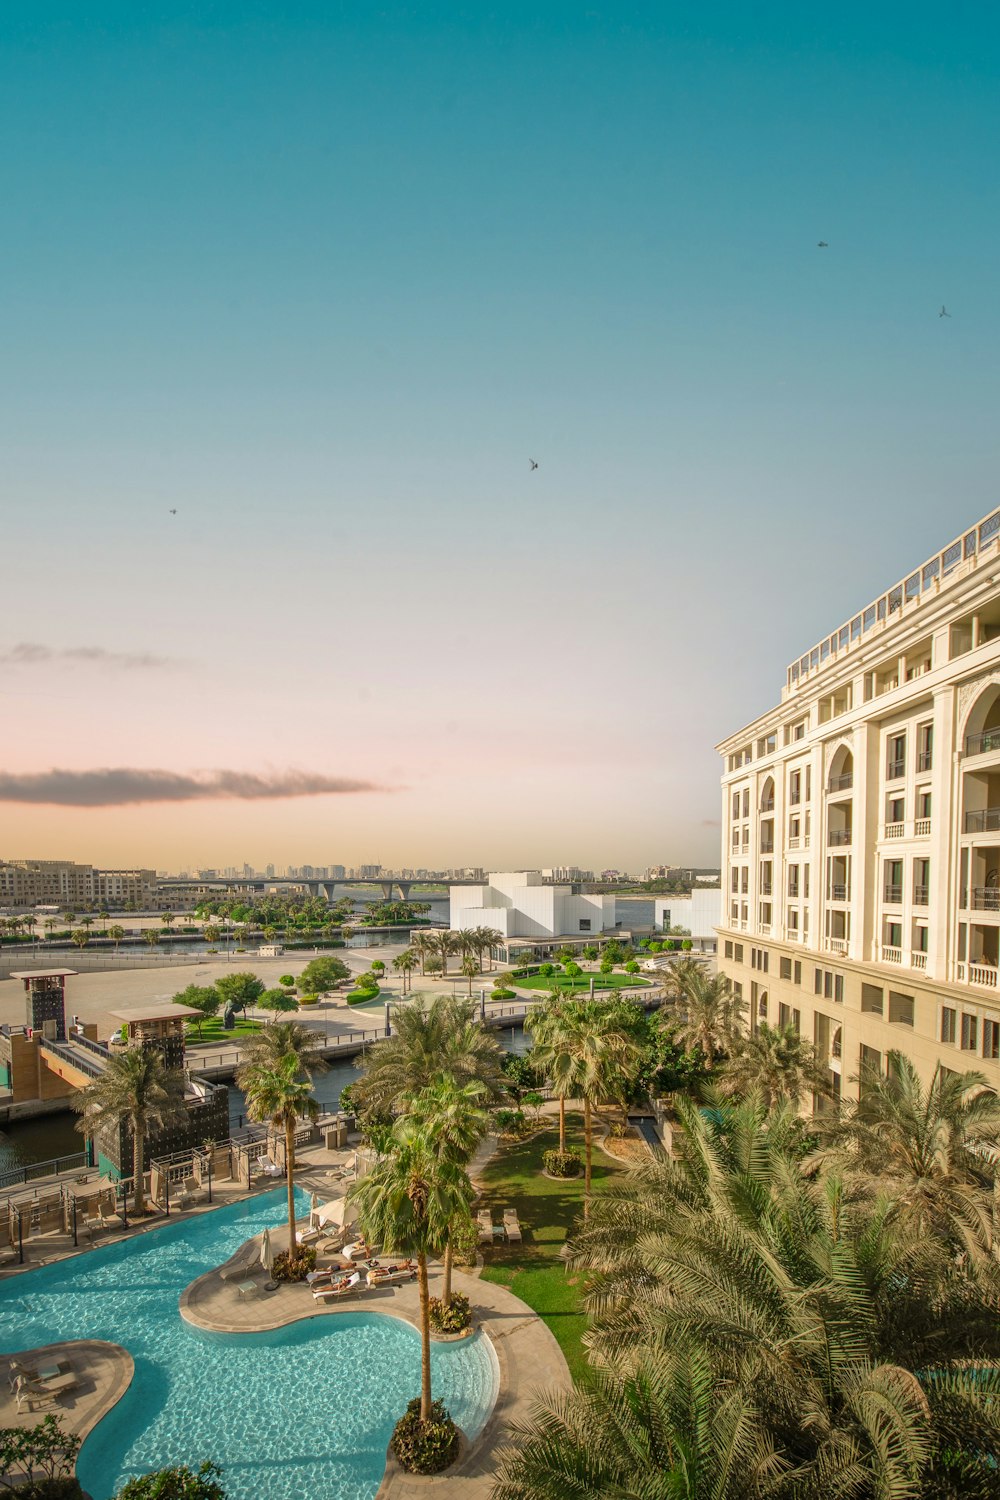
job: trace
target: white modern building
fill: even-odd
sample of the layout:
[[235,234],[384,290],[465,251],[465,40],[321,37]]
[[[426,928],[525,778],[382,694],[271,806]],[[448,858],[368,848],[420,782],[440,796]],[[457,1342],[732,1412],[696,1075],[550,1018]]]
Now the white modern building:
[[952,1070],[979,1069],[1000,1087],[1000,517],[998,510],[961,535],[789,665],[780,704],[723,742],[723,896],[719,964],[748,1003],[750,1022],[790,1022],[808,1036],[831,1071],[834,1090],[855,1097],[860,1064],[883,1068],[892,1049],[909,1055],[927,1080],[939,1060]]
[[490,873],[487,884],[452,888],[449,926],[457,931],[480,927],[490,927],[501,933],[505,939],[522,939],[541,944],[559,939],[581,947],[604,934],[613,935],[616,928],[616,905],[614,896],[575,894],[572,885],[546,883],[541,871]]
[[717,943],[717,931],[723,919],[722,890],[717,886],[713,888],[696,888],[690,894],[656,898],[654,902],[654,926],[657,934],[669,935],[678,928],[685,929],[697,950],[705,952],[715,952]]

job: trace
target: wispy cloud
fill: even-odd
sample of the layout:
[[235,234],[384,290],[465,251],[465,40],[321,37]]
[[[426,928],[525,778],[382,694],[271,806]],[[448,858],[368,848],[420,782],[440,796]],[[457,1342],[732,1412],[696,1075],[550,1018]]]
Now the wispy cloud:
[[293,770],[261,776],[227,769],[195,774],[184,774],[155,769],[105,768],[86,771],[52,770],[39,774],[0,773],[0,802],[96,808],[144,803],[171,803],[206,800],[260,800],[390,791],[376,783],[343,777],[333,777]]
[[24,666],[78,664],[125,670],[161,669],[175,664],[169,658],[145,652],[136,653],[115,651],[95,646],[53,647],[33,642],[20,642],[0,652],[0,666]]

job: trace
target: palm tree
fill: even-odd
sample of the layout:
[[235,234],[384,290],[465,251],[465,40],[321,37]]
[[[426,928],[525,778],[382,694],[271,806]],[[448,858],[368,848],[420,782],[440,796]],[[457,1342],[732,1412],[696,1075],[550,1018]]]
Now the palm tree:
[[289,1253],[295,1249],[295,1202],[294,1198],[295,1132],[298,1119],[316,1120],[319,1110],[312,1089],[311,1076],[329,1067],[325,1057],[317,1048],[318,1035],[296,1021],[274,1022],[263,1031],[251,1034],[243,1044],[240,1065],[236,1073],[237,1084],[245,1091],[248,1116],[260,1122],[267,1121],[285,1132],[286,1178],[288,1205]]
[[504,934],[497,929],[483,926],[475,929],[477,940],[480,946],[480,962],[482,962],[482,954],[485,952],[489,953],[489,970],[493,971],[494,964],[492,950],[502,945],[504,941]]
[[71,935],[71,939],[81,952],[89,944],[89,933],[85,927],[81,926],[72,930]]
[[420,932],[411,933],[410,946],[418,956],[422,975],[426,972],[426,960],[434,950],[434,935],[429,932]]
[[447,964],[448,956],[456,951],[458,935],[448,930],[441,930],[431,935],[432,950],[441,958],[441,971],[443,976],[447,976],[448,970]]
[[625,1029],[606,1001],[570,1001],[566,1007],[567,1042],[572,1072],[577,1091],[584,1101],[585,1163],[584,1217],[589,1213],[592,1170],[592,1106],[609,1096],[619,1078],[633,1071],[640,1050],[637,1042]]
[[788,1493],[785,1469],[760,1423],[752,1393],[726,1387],[717,1379],[703,1350],[684,1344],[647,1354],[632,1376],[622,1379],[607,1371],[598,1372],[591,1383],[575,1387],[569,1394],[536,1399],[529,1419],[513,1427],[513,1445],[502,1454],[492,1500],[564,1500],[568,1496],[613,1496],[631,1500],[757,1500]]
[[787,1102],[796,1107],[810,1094],[828,1096],[832,1093],[828,1069],[817,1061],[813,1048],[791,1024],[773,1028],[764,1020],[748,1035],[739,1035],[731,1045],[731,1053],[724,1066],[719,1086],[722,1093],[746,1096],[758,1093],[766,1109],[780,1102]]
[[206,924],[203,929],[203,936],[206,942],[213,943],[218,942],[221,935],[221,929],[216,924]]
[[[444,1074],[415,1097],[408,1112],[411,1119],[425,1127],[432,1145],[442,1158],[466,1170],[477,1148],[486,1135],[490,1117],[481,1103],[488,1092],[483,1082],[472,1080],[459,1084],[451,1074]],[[441,1302],[446,1308],[450,1305],[453,1257],[452,1238],[456,1222],[452,1219],[445,1245]],[[456,1216],[464,1222],[469,1218],[467,1203]]]
[[151,928],[146,928],[143,933],[143,938],[146,944],[152,948],[158,945],[160,941],[160,933]]
[[466,1173],[437,1149],[430,1129],[405,1116],[397,1121],[393,1131],[393,1149],[349,1190],[349,1199],[357,1204],[360,1223],[367,1239],[382,1246],[383,1253],[411,1256],[417,1258],[421,1338],[421,1420],[429,1421],[432,1401],[427,1257],[439,1254],[446,1243],[450,1224],[458,1213],[471,1202],[473,1192]]
[[417,1002],[395,1013],[393,1035],[368,1052],[361,1077],[352,1087],[352,1095],[362,1112],[389,1115],[400,1110],[443,1075],[451,1077],[458,1085],[473,1081],[484,1087],[484,1103],[497,1104],[509,1096],[501,1065],[504,1056],[493,1034],[477,1024],[471,1003],[448,996],[436,996],[427,1006]]
[[397,955],[392,962],[393,969],[402,974],[404,995],[409,991],[411,983],[411,975],[418,962],[418,956],[413,949],[409,948]]
[[126,934],[123,927],[114,923],[107,931],[107,935],[113,941],[115,954],[117,955],[120,943]]
[[165,930],[168,929],[176,920],[175,914],[171,911],[164,911],[159,918]]
[[864,1069],[859,1079],[860,1097],[830,1129],[832,1146],[816,1157],[838,1167],[861,1191],[888,1190],[912,1235],[941,1240],[979,1260],[994,1253],[994,1173],[1000,1153],[1000,1100],[980,1072],[954,1073],[937,1063],[930,1083],[925,1089],[912,1062],[898,1051],[888,1053],[888,1076],[875,1069]]
[[100,1076],[71,1097],[72,1106],[81,1116],[76,1128],[91,1139],[108,1127],[118,1130],[125,1122],[133,1141],[134,1213],[140,1217],[145,1211],[144,1181],[146,1137],[151,1130],[163,1130],[183,1123],[188,1116],[184,1100],[184,1079],[181,1069],[168,1068],[160,1051],[153,1047],[132,1046],[123,1052],[111,1054]]
[[686,959],[674,964],[667,982],[668,993],[675,1005],[674,1015],[665,1013],[664,1018],[680,1045],[689,1050],[700,1048],[710,1069],[717,1055],[730,1047],[737,1032],[745,1004],[735,998],[729,979],[720,972],[710,976],[696,960]]
[[43,925],[46,934],[51,937],[52,932],[60,925],[56,918],[50,916],[44,920]]
[[525,1016],[524,1025],[532,1037],[531,1061],[540,1074],[544,1073],[559,1102],[559,1153],[566,1153],[566,1098],[574,1097],[577,1082],[566,1011],[567,1003],[566,997],[554,990],[543,1003]]
[[480,973],[480,964],[473,951],[468,951],[462,959],[461,970],[468,982],[468,999],[472,999],[472,987],[473,979]]

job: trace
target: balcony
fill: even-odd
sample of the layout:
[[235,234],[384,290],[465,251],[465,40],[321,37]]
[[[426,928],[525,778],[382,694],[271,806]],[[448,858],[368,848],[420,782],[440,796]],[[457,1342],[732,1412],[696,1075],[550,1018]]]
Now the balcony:
[[926,750],[918,753],[917,762],[917,767],[918,771],[928,771],[932,769],[933,756],[931,750]]
[[968,757],[1000,751],[1000,730],[993,729],[979,734],[967,736],[965,743],[965,753]]
[[967,811],[964,816],[964,833],[971,833],[1000,831],[1000,807],[987,807],[989,808]]
[[774,850],[774,842],[761,843],[760,852],[762,855],[773,854]]
[[788,838],[788,850],[797,850],[801,844],[801,840],[800,836],[793,836]]
[[750,845],[749,842],[743,842],[741,846],[741,853],[745,855],[749,853],[750,849]]
[[830,1056],[836,1060],[840,1060],[842,1056],[842,1041],[839,1035],[832,1041]]
[[903,957],[901,948],[883,944],[881,947],[881,958],[883,963],[902,964]]
[[963,907],[968,910],[992,912],[1000,912],[1000,889],[993,887],[975,887],[964,894]]
[[915,969],[922,970],[926,970],[927,966],[927,953],[922,950],[912,950],[910,956],[911,966]]
[[897,905],[902,903],[902,884],[887,884],[884,888],[884,901],[889,904]]
[[884,839],[890,839],[903,838],[905,833],[905,823],[904,819],[884,824]]
[[760,813],[765,814],[773,812],[775,804],[773,796],[760,804]]
[[905,773],[905,759],[895,759],[889,761],[887,764],[886,776],[888,780],[895,780],[903,777]]
[[913,904],[917,906],[927,906],[929,903],[929,887],[925,885],[915,885],[913,896]]
[[802,940],[800,931],[797,929],[786,928],[785,933],[785,941],[793,943],[797,943]]
[[835,776],[830,776],[828,782],[828,793],[835,793],[851,789],[853,784],[853,772],[848,772],[843,774]]
[[960,961],[956,966],[957,980],[996,990],[998,987],[998,969],[992,965],[967,964]]
[[847,883],[841,884],[832,884],[829,888],[829,894],[828,899],[833,901],[844,902],[850,900]]
[[758,932],[763,936],[770,936],[771,932],[771,922],[758,922]]
[[847,956],[849,949],[849,943],[846,938],[832,937],[824,938],[824,949],[829,952],[844,956]]
[[850,846],[852,842],[852,832],[849,828],[845,830],[831,830],[828,835],[828,845],[831,847],[841,847]]
[[916,818],[914,825],[914,837],[926,837],[930,835],[931,831],[931,818]]

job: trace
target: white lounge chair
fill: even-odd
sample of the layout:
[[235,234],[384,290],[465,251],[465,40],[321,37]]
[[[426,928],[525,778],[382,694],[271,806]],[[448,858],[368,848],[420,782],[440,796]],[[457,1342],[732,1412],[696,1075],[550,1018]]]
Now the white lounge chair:
[[258,1244],[252,1244],[239,1252],[219,1269],[219,1278],[225,1281],[246,1279],[255,1265],[260,1266],[260,1250]]
[[349,1295],[362,1289],[361,1272],[354,1272],[340,1282],[336,1282],[327,1287],[319,1287],[314,1289],[312,1293],[314,1300],[323,1302],[338,1299]]
[[35,1405],[45,1405],[55,1403],[64,1395],[76,1389],[79,1384],[78,1376],[70,1369],[47,1381],[29,1381],[20,1375],[15,1384],[17,1412],[22,1412],[26,1404],[29,1410]]
[[478,1236],[479,1244],[493,1244],[493,1228],[490,1210],[482,1210],[477,1214]]
[[522,1243],[522,1233],[516,1209],[509,1208],[504,1210],[503,1217],[504,1228],[508,1242],[517,1243]]
[[369,1288],[385,1285],[390,1285],[414,1280],[418,1273],[418,1268],[415,1262],[407,1261],[402,1263],[370,1267],[367,1273],[367,1284]]

